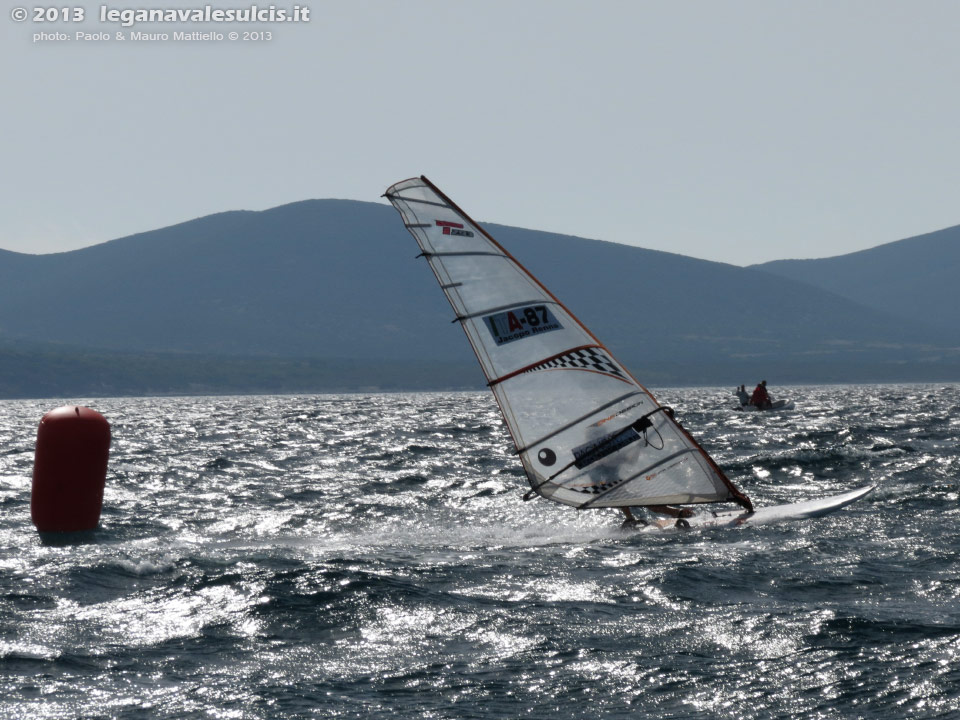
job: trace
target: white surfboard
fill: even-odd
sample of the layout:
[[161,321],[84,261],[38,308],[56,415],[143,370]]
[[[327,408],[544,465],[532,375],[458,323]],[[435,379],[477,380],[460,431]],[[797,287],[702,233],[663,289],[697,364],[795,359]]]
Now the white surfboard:
[[795,404],[793,400],[781,399],[772,403],[771,407],[767,408],[761,408],[751,405],[737,405],[734,409],[738,411],[753,412],[765,412],[781,410],[791,410],[795,409]]
[[676,520],[669,518],[657,518],[646,525],[640,525],[634,530],[645,533],[721,527],[733,527],[761,525],[819,517],[839,510],[862,498],[875,489],[877,485],[871,485],[858,488],[849,492],[824,498],[793,503],[759,508],[751,514],[740,510],[716,512],[702,511],[687,520],[678,527]]

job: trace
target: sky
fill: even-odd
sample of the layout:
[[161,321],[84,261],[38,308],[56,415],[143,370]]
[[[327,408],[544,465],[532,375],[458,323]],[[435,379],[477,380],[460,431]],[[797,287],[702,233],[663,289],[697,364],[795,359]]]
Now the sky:
[[[0,179],[0,249],[37,254],[72,250],[222,211],[261,210],[309,198],[342,198],[376,202],[391,183],[424,173],[476,220],[612,241],[744,266],[777,259],[831,257],[960,224],[960,3],[953,0],[338,0],[276,0],[274,8],[309,10],[291,22],[176,22],[121,24],[122,11],[134,9],[249,9],[244,0],[76,0],[55,5],[83,10],[83,20],[39,20],[37,7],[13,0],[0,19]],[[175,40],[177,32],[222,34],[207,40]],[[167,34],[169,39],[136,40],[132,33]]]

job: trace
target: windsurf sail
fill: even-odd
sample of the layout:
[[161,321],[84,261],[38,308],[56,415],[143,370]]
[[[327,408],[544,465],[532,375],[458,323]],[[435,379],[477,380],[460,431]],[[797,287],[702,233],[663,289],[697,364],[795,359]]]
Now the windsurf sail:
[[537,495],[579,509],[734,501],[752,511],[750,500],[733,485],[707,453],[674,418],[614,357],[607,348],[544,286],[505,249],[424,176],[403,181],[389,187],[384,196],[396,207],[435,275],[471,345],[502,412],[532,489],[526,497]]

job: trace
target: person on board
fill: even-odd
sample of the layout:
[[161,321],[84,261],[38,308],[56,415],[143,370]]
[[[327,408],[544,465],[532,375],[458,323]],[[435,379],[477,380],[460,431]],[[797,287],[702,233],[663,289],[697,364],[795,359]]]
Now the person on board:
[[[649,506],[643,506],[648,510],[658,514],[662,514],[677,519],[679,527],[680,521],[693,516],[695,512],[686,508],[678,508],[666,505],[651,505]],[[626,517],[621,527],[626,528],[636,527],[641,521],[634,516],[630,507],[622,507],[621,509]]]
[[767,381],[763,380],[760,384],[758,384],[750,399],[750,404],[761,409],[767,409],[771,407],[772,403],[766,389]]
[[741,385],[735,392],[740,402],[741,406],[748,405],[750,401],[750,397],[745,389],[745,385]]

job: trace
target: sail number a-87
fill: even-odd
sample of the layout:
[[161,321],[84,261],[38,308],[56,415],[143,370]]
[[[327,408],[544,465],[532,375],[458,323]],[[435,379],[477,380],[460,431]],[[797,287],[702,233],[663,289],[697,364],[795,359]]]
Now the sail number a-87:
[[535,335],[556,330],[562,329],[562,326],[552,313],[547,305],[540,304],[514,308],[482,317],[497,346]]

